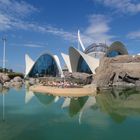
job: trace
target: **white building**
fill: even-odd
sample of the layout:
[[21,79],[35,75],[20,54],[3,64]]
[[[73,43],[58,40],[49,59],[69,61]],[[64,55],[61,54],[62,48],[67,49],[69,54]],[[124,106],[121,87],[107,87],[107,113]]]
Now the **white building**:
[[54,76],[52,77],[58,76],[63,77],[63,73],[60,63],[59,59],[57,55],[51,55],[53,54],[46,52],[48,53],[44,53],[39,56],[36,60],[37,61],[33,61],[26,53],[25,58],[26,67],[25,70],[25,77],[37,77],[50,76]]

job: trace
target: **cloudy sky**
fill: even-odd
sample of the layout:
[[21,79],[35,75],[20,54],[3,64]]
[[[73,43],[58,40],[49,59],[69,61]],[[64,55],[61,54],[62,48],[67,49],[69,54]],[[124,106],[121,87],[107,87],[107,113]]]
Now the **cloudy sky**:
[[[135,54],[140,52],[140,0],[0,0],[0,37],[5,36],[7,37],[6,50],[6,66],[13,69],[17,71],[24,71],[25,65],[24,59],[25,53],[29,54],[34,60],[43,52],[48,51],[58,55],[63,64],[64,63],[60,55],[60,52],[68,53],[69,46],[77,47],[77,30],[80,29],[83,42],[86,46],[94,42],[105,42],[109,44],[114,41],[119,40],[123,42],[126,46],[130,54]],[[0,44],[0,66],[2,66],[2,61],[3,43],[1,39]]]

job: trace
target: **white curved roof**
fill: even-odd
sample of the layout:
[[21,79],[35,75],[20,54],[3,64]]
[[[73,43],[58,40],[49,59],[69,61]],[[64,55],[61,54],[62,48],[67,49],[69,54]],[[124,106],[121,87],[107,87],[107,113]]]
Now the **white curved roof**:
[[112,51],[117,51],[122,55],[128,55],[128,52],[125,46],[122,42],[118,41],[116,41],[112,43],[108,49],[105,55],[106,56]]
[[80,56],[83,58],[89,67],[93,74],[95,74],[95,70],[99,65],[99,59],[97,59],[88,55],[89,54],[86,54],[78,50],[73,47],[70,47],[69,50],[70,61],[71,63],[72,72],[77,72],[78,61],[79,61]]
[[47,54],[51,56],[55,61],[58,69],[59,71],[60,76],[63,77],[64,77],[63,74],[63,73],[59,59],[57,55],[53,55],[50,53],[47,52],[42,54],[35,60],[37,61],[34,61],[30,58],[28,54],[25,55],[25,62],[26,66],[25,73],[25,77],[27,77],[30,72],[35,64],[42,55]]
[[61,56],[62,56],[67,67],[69,72],[72,72],[71,66],[70,59],[69,55],[62,53],[61,52]]

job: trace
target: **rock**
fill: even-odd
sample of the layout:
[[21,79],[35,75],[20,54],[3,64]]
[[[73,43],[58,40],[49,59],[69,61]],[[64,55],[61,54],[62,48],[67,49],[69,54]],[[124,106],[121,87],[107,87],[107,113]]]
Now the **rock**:
[[109,58],[105,57],[100,61],[100,64],[97,70],[93,83],[94,83],[99,87],[114,86],[118,86],[122,84],[124,86],[132,86],[139,85],[140,77],[140,56],[133,57],[131,56],[125,55],[123,56],[118,56],[113,58]]
[[121,82],[116,82],[112,85],[118,87],[125,87],[123,88],[128,87],[134,87],[136,85],[132,83],[128,83],[123,81]]
[[23,81],[21,77],[17,76],[18,77],[14,77],[13,80],[15,82],[22,82]]
[[37,79],[35,81],[38,85],[40,81],[41,80]]
[[3,86],[7,88],[10,88],[11,86],[11,82],[5,82]]
[[92,75],[85,73],[76,72],[72,73],[66,72],[63,74],[65,75],[65,79],[69,81],[72,80],[70,81],[74,81],[75,79],[75,83],[77,81],[80,85],[80,83],[86,85],[87,84],[91,84],[93,75]]
[[12,78],[10,81],[11,83],[15,81],[13,80]]
[[8,82],[10,81],[10,78],[8,77],[9,76],[3,73],[0,73],[0,79],[1,83]]
[[12,82],[11,85],[13,87],[21,87],[22,86],[22,82]]
[[140,81],[136,81],[135,85],[140,87]]
[[34,78],[30,78],[29,80],[29,84],[32,85],[33,85],[37,82],[36,81]]

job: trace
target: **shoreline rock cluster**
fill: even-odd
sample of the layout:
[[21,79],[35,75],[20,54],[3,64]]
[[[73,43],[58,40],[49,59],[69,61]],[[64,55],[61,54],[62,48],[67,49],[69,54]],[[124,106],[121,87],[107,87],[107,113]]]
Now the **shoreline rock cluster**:
[[0,73],[0,82],[1,86],[5,87],[6,88],[19,87],[19,88],[23,86],[22,85],[24,84],[24,81],[21,77],[17,76],[12,79],[10,79],[8,75],[5,73]]

